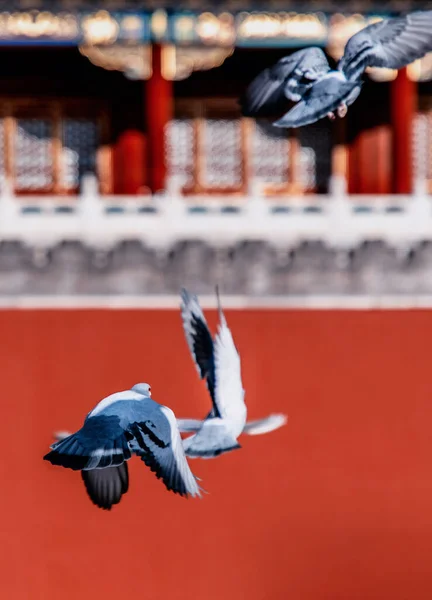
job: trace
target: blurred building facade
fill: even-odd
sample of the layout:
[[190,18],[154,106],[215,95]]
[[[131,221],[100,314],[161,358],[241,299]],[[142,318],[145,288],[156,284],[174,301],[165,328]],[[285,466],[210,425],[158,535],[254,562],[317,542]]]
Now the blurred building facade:
[[[322,122],[293,131],[275,131],[271,126],[273,114],[256,120],[242,117],[238,100],[255,74],[287,53],[306,46],[319,45],[335,61],[341,56],[345,42],[354,33],[374,20],[422,7],[419,3],[321,3],[251,2],[247,0],[179,3],[132,1],[80,2],[26,0],[0,3],[0,174],[3,184],[0,260],[18,247],[34,256],[29,262],[49,269],[56,246],[91,248],[83,254],[109,257],[126,245],[138,243],[144,254],[154,252],[156,273],[174,255],[181,263],[184,248],[195,248],[196,260],[188,269],[205,290],[213,285],[212,257],[222,255],[226,258],[216,260],[219,279],[232,277],[232,293],[288,293],[298,287],[274,272],[290,271],[305,247],[333,270],[338,284],[324,284],[324,290],[342,292],[353,286],[340,278],[339,271],[350,267],[366,246],[389,248],[396,257],[396,269],[432,240],[429,198],[432,179],[432,54],[400,71],[370,70],[362,93],[344,120]],[[201,220],[208,235],[188,224],[180,227],[163,243],[172,220],[198,219],[195,214],[214,210],[215,205],[227,222],[215,230],[235,229],[237,236],[211,235],[214,219]],[[222,270],[243,252],[257,282],[242,285],[242,276]],[[166,293],[176,286],[176,278],[157,283],[130,287],[141,293],[157,289]],[[82,210],[81,197],[90,198],[82,183],[91,178],[96,211]],[[259,214],[244,208],[253,200],[263,213],[275,216],[259,233]],[[424,288],[424,283],[389,285],[378,277],[386,291]],[[187,207],[170,215],[160,205],[169,198]],[[106,211],[119,224],[114,236],[107,235]],[[160,234],[160,243],[149,243],[152,216]],[[419,191],[425,203],[413,211],[406,205]],[[305,277],[300,292],[315,291],[317,278],[312,276],[309,289]],[[319,244],[337,259],[329,263]],[[15,293],[3,285],[0,272],[0,293]],[[347,211],[353,214],[342,234]],[[110,269],[111,261],[105,257],[101,267]],[[274,233],[286,221],[286,231]],[[404,216],[416,213],[412,222]]]
[[370,72],[368,85],[346,119],[333,125],[326,121],[288,133],[273,130],[269,120],[242,119],[237,100],[256,73],[283,55],[307,45],[320,45],[334,61],[340,57],[347,39],[366,24],[396,13],[391,5],[363,8],[349,2],[339,8],[320,5],[320,13],[305,1],[293,11],[280,1],[260,7],[246,1],[223,5],[217,2],[201,9],[188,2],[174,6],[142,2],[98,2],[96,6],[78,2],[65,3],[60,0],[46,5],[42,2],[5,4],[0,17],[0,42],[3,55],[1,85],[1,170],[18,193],[73,193],[78,190],[83,172],[96,173],[102,193],[136,194],[164,190],[171,181],[187,194],[203,193],[245,194],[254,186],[261,186],[265,195],[326,192],[332,175],[344,177],[351,193],[410,193],[414,177],[430,180],[430,135],[432,84],[432,54],[399,73],[378,68]]

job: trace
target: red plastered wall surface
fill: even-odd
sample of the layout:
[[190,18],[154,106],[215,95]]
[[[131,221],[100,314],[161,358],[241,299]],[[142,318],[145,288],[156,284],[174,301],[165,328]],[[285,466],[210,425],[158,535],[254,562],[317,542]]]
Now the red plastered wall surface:
[[[210,600],[429,600],[432,596],[432,312],[226,311],[241,357],[250,419],[284,411],[290,416],[286,427],[267,435],[241,438],[242,449],[215,460],[190,462],[209,494],[201,500],[186,500],[166,491],[160,481],[136,458],[130,462],[131,486],[123,501],[109,513],[97,509],[88,500],[79,474],[42,461],[55,429],[79,429],[87,412],[104,396],[145,380],[152,384],[153,398],[172,407],[178,416],[204,416],[210,407],[205,385],[199,381],[185,344],[178,311],[0,311],[1,452],[0,469],[0,597],[11,600],[116,600],[120,598]],[[217,314],[209,310],[209,324],[214,328]]]

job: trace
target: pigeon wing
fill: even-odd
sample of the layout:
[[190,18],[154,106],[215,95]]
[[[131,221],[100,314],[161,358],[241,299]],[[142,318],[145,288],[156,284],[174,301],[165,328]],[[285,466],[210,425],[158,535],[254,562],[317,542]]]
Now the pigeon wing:
[[215,401],[218,412],[222,419],[227,419],[238,425],[239,433],[242,431],[246,418],[246,409],[244,401],[244,391],[241,376],[241,361],[224,314],[220,305],[218,296],[219,312],[219,316],[220,322],[214,344],[215,366]]
[[405,16],[388,19],[367,26],[349,39],[344,50],[344,54],[339,63],[338,69],[343,71],[348,80],[357,80],[367,67],[383,67],[393,69],[399,69],[420,58],[432,49],[432,11],[417,11]]
[[[81,471],[81,475],[88,495],[92,502],[98,507],[106,510],[110,510],[114,504],[118,504],[120,502],[122,495],[128,491],[129,483],[128,466],[125,461],[123,464],[102,469],[96,469],[89,471]],[[69,431],[61,431],[53,433],[57,443],[72,435]]]
[[53,464],[76,470],[85,470],[100,469],[121,465],[124,461],[129,460],[131,456],[124,430],[120,423],[120,416],[113,414],[99,414],[95,416],[87,417],[82,428],[75,433],[63,438],[51,445],[51,451],[43,458]]
[[[286,424],[288,417],[283,414],[270,414],[269,416],[262,419],[245,422],[246,423],[242,432],[249,435],[258,435],[268,433],[277,429]],[[196,433],[202,428],[204,421],[192,419],[176,419],[181,433]]]
[[186,290],[182,288],[181,295],[181,314],[185,336],[199,375],[201,378],[206,380],[207,386],[215,409],[214,382],[214,356],[213,341],[205,318],[196,295],[190,293]]
[[111,510],[112,506],[119,503],[122,497],[128,490],[129,484],[128,466],[125,461],[122,465],[115,467],[108,467],[104,469],[85,470],[80,472],[88,495],[92,502],[98,507],[107,510]]
[[186,419],[178,418],[177,423],[180,433],[194,433],[198,431],[201,427],[204,421],[195,419]]
[[138,408],[135,421],[129,424],[126,434],[131,451],[138,455],[149,468],[155,473],[156,477],[162,479],[167,489],[186,497],[200,496],[200,489],[195,478],[190,469],[183,448],[182,442],[174,413],[168,407],[160,406],[155,410],[146,410],[144,415]]
[[286,424],[287,420],[287,416],[283,414],[272,414],[267,417],[262,419],[247,422],[244,428],[244,433],[250,435],[259,435],[271,432],[281,427]]

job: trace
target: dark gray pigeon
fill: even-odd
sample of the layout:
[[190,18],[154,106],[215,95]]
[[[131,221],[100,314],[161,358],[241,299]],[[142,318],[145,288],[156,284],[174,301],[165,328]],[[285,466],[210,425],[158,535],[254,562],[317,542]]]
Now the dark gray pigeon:
[[249,86],[242,101],[243,113],[248,116],[255,116],[263,107],[270,108],[278,106],[283,97],[298,103],[273,124],[277,127],[286,128],[296,128],[313,123],[326,116],[332,119],[345,116],[348,108],[357,98],[361,90],[363,73],[367,67],[383,67],[391,69],[399,69],[422,57],[432,49],[432,10],[428,11],[417,11],[401,17],[389,18],[367,26],[349,39],[336,70],[331,70],[324,52],[320,48],[312,47],[298,51],[280,60],[273,66],[260,73]]

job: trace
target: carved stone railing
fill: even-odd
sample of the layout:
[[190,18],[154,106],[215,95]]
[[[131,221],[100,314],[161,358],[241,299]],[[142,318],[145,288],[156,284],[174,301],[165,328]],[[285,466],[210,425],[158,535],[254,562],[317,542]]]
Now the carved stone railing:
[[183,197],[177,193],[175,187],[164,194],[152,196],[99,196],[97,181],[91,177],[84,180],[81,197],[39,196],[15,197],[5,185],[0,198],[0,241],[18,241],[30,246],[50,247],[63,241],[78,241],[106,249],[126,240],[138,240],[151,249],[165,249],[180,241],[195,240],[217,247],[233,246],[243,241],[264,241],[277,248],[290,248],[304,241],[319,241],[330,247],[348,250],[365,241],[380,240],[393,247],[408,249],[420,241],[432,240],[432,201],[420,183],[412,196],[350,196],[346,194],[343,181],[334,178],[329,195],[278,197],[275,201],[261,196],[259,189],[251,190],[248,195],[231,198],[224,196],[203,196]]

